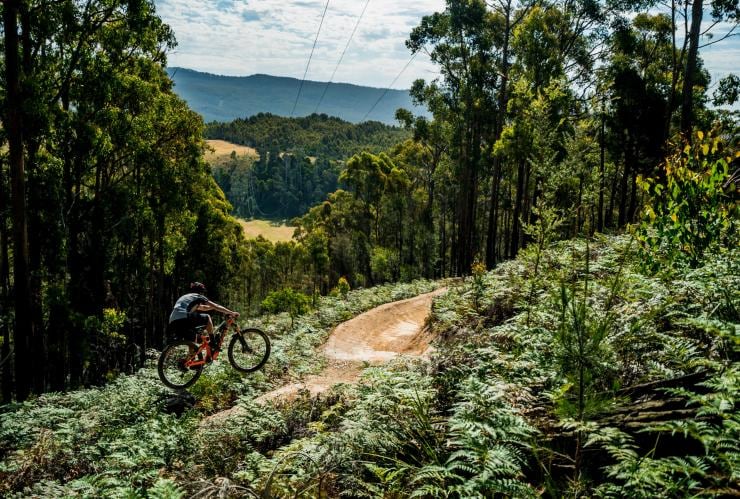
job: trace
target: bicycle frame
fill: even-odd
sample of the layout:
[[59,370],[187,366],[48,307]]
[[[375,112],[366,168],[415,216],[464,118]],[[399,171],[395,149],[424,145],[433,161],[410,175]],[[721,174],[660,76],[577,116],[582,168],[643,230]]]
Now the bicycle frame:
[[[218,358],[220,351],[228,330],[233,327],[236,323],[235,319],[230,316],[215,328],[215,331],[224,331],[220,336],[218,346],[215,352],[211,349],[210,342],[210,338],[207,332],[203,332],[202,330],[198,333],[201,339],[200,346],[185,362],[185,367],[188,368],[198,366],[202,366]],[[199,356],[204,352],[206,356]]]

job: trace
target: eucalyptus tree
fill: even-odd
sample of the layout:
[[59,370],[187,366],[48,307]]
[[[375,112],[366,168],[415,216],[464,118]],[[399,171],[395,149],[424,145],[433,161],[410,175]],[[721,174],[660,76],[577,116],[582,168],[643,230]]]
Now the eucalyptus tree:
[[526,17],[530,10],[536,3],[532,1],[516,2],[510,0],[499,0],[489,4],[493,10],[492,21],[495,27],[493,32],[497,34],[495,46],[499,49],[496,67],[500,81],[497,88],[497,98],[496,117],[492,135],[489,140],[488,158],[492,160],[491,187],[489,198],[488,221],[486,243],[486,264],[488,268],[494,267],[499,259],[497,243],[499,238],[499,223],[500,189],[503,172],[503,164],[504,158],[499,154],[492,154],[496,141],[501,140],[501,135],[507,122],[508,112],[508,104],[510,97],[511,44],[513,32]]
[[454,246],[454,273],[460,275],[468,273],[478,246],[476,208],[482,171],[482,159],[481,148],[484,136],[491,127],[493,118],[491,111],[495,105],[493,90],[497,77],[493,67],[492,51],[494,40],[489,10],[484,2],[479,0],[448,0],[444,11],[424,17],[419,25],[411,33],[406,45],[414,52],[425,50],[431,45],[430,58],[440,66],[442,79],[428,83],[417,81],[412,88],[412,94],[417,101],[434,103],[431,107],[435,119],[449,123],[450,129],[450,145],[449,154],[453,161],[454,175],[459,185],[456,213],[457,236]]
[[[617,227],[634,220],[638,201],[635,180],[638,175],[650,173],[657,167],[663,155],[664,144],[669,136],[668,124],[670,115],[675,111],[670,108],[672,51],[670,18],[663,14],[639,14],[629,21],[623,20],[616,24],[609,40],[610,50],[608,59],[600,72],[604,81],[603,90],[609,99],[610,112],[606,120],[610,154],[621,166],[621,173],[613,179],[610,205],[618,209]],[[604,218],[612,225],[612,214],[610,210]]]
[[[442,119],[431,119],[421,116],[414,116],[408,110],[398,109],[396,116],[397,120],[413,133],[413,146],[409,141],[397,147],[394,156],[396,161],[409,165],[416,165],[421,176],[420,181],[426,187],[426,202],[420,217],[424,228],[421,236],[422,244],[423,276],[445,276],[450,267],[448,251],[453,237],[447,229],[448,223],[452,216],[458,189],[456,183],[448,181],[451,135],[453,128],[451,123]],[[424,89],[424,82],[418,80],[415,84],[415,94],[422,97],[429,109],[438,115],[445,112],[446,106],[442,95],[431,88]]]
[[522,229],[522,223],[533,223],[535,210],[547,187],[547,180],[556,166],[562,163],[566,155],[565,144],[583,110],[574,93],[574,85],[587,85],[594,62],[592,53],[598,40],[597,32],[604,20],[604,13],[592,3],[556,2],[551,4],[538,4],[531,6],[513,31],[511,42],[512,64],[510,72],[511,87],[508,109],[512,116],[502,132],[495,153],[502,156],[511,169],[509,176],[517,181],[513,188],[514,198],[509,201],[511,207],[504,251],[507,256],[514,257],[526,239]]
[[[23,92],[21,86],[23,75],[21,61],[24,45],[19,39],[19,17],[26,7],[25,2],[18,0],[11,0],[3,4],[4,62],[4,85],[3,120],[8,144],[9,172],[11,180],[11,196],[13,229],[13,285],[15,317],[13,340],[15,352],[15,364],[16,394],[19,399],[25,399],[29,394],[37,360],[31,354],[30,350],[35,342],[36,333],[33,322],[29,320],[32,308],[30,282],[26,196],[26,167],[24,155],[25,140],[24,135],[24,111],[27,96]],[[6,334],[5,341],[10,339]]]
[[[115,308],[129,318],[121,323],[127,333],[118,353],[137,345],[144,348],[163,342],[165,313],[178,283],[191,278],[192,269],[202,268],[211,275],[228,277],[234,247],[241,234],[227,216],[229,207],[202,159],[202,122],[173,92],[164,68],[166,51],[175,46],[171,30],[155,15],[153,2],[146,0],[30,0],[3,3],[5,62],[3,87],[3,121],[7,131],[14,181],[23,182],[22,168],[26,168],[28,183],[12,194],[18,210],[12,219],[18,235],[13,253],[17,324],[14,329],[16,398],[25,398],[31,386],[36,392],[49,388],[57,390],[102,379],[104,366],[123,366],[122,362],[97,362],[97,356],[111,355],[102,309]],[[28,223],[27,242],[21,237],[24,219]]]

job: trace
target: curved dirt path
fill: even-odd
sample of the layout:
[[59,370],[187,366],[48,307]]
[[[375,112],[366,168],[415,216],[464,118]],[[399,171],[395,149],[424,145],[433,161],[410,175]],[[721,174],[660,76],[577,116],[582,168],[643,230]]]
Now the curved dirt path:
[[363,368],[368,365],[377,365],[382,364],[400,355],[416,357],[427,357],[431,350],[430,344],[431,335],[424,326],[430,313],[433,298],[445,292],[446,287],[434,291],[411,298],[382,305],[359,315],[337,326],[332,332],[326,342],[320,349],[328,361],[326,368],[316,375],[310,375],[301,381],[288,384],[260,396],[256,401],[266,401],[281,398],[290,398],[301,390],[307,390],[314,396],[325,391],[335,384],[356,382]]
[[[425,358],[433,351],[429,344],[433,336],[425,327],[427,318],[431,312],[433,298],[447,292],[447,288],[440,288],[432,292],[379,306],[338,325],[331,333],[319,350],[327,357],[327,365],[320,373],[307,376],[301,381],[286,384],[272,391],[263,394],[255,400],[261,402],[280,399],[289,400],[303,390],[308,390],[313,397],[340,383],[355,383],[367,364],[374,365],[382,364],[400,355]],[[204,418],[200,425],[218,424],[240,411],[239,405]]]
[[[319,374],[306,376],[303,380],[284,385],[255,399],[258,403],[279,399],[289,400],[302,390],[308,390],[313,397],[340,383],[353,383],[357,381],[363,368],[369,365],[380,365],[399,355],[424,358],[428,356],[432,349],[430,342],[433,336],[425,327],[427,318],[430,314],[433,298],[446,292],[447,288],[441,288],[431,292],[407,299],[382,305],[361,314],[337,326],[332,332],[326,342],[319,350],[327,359],[327,365]],[[209,424],[219,424],[240,411],[239,405],[204,418],[200,423],[201,426]]]

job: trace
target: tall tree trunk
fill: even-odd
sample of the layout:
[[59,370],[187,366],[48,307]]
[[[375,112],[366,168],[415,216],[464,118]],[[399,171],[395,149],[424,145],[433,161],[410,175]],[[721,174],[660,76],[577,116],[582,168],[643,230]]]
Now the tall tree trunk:
[[[144,279],[140,274],[142,267],[146,265],[145,258],[145,238],[143,225],[137,221],[137,234],[134,252],[137,269],[137,273],[135,277],[135,281],[137,288],[136,292],[141,296],[144,296],[145,291],[142,289],[145,285]],[[137,333],[140,337],[139,343],[144,351],[152,346],[152,339],[148,336],[148,331],[146,327],[141,327]],[[143,309],[139,308],[136,310],[132,310],[132,317],[138,317],[143,319],[143,323],[146,324],[146,319],[148,316],[148,309]],[[136,303],[136,300],[132,300],[131,303]],[[137,197],[141,194],[137,192]]]
[[[27,154],[25,163],[27,190],[27,240],[29,255],[29,273],[30,313],[26,320],[31,322],[32,336],[29,343],[32,356],[38,367],[33,372],[32,387],[35,393],[43,393],[45,389],[45,380],[47,373],[48,365],[46,353],[45,334],[42,327],[41,276],[42,224],[40,219],[41,209],[40,194],[41,190],[38,184],[39,171],[37,163],[38,159],[37,154],[40,148],[39,135],[39,130],[28,133],[28,123],[24,123],[25,130],[24,139]],[[28,5],[22,2],[19,10],[22,54],[21,62],[22,68],[21,72],[26,79],[32,79],[34,74],[31,36],[31,18]],[[26,98],[33,98],[29,94]]]
[[[491,141],[492,145],[499,140],[506,121],[506,111],[508,103],[507,89],[509,74],[509,65],[508,56],[511,25],[511,2],[508,1],[504,10],[505,18],[504,38],[501,59],[501,85],[498,96],[498,111],[494,131],[494,135]],[[489,213],[486,252],[486,266],[490,269],[497,264],[496,245],[498,234],[498,203],[502,160],[499,155],[494,158],[493,179],[489,205]]]
[[526,169],[526,161],[521,159],[518,166],[517,175],[516,198],[511,223],[512,223],[509,255],[510,259],[516,257],[519,247],[520,233],[520,218],[522,211],[524,198]]
[[577,208],[575,216],[575,228],[574,232],[576,237],[578,236],[584,223],[583,204],[582,206],[583,196],[583,187],[584,181],[582,175],[579,175],[579,183],[577,199]]
[[600,133],[599,143],[600,147],[599,183],[598,213],[597,214],[597,224],[598,232],[603,232],[604,228],[604,200],[605,178],[605,111],[603,108],[603,98],[602,101],[602,107]]
[[[50,378],[50,388],[54,391],[62,391],[66,389],[69,370],[68,356],[70,343],[70,339],[75,332],[70,319],[71,292],[70,279],[66,283],[65,296],[69,304],[63,307],[61,303],[51,309],[49,322],[53,325],[50,332],[54,336],[52,340],[53,346],[52,372]],[[66,243],[66,260],[63,272],[64,276],[72,276],[72,270],[73,256],[77,250],[77,225],[75,211],[78,205],[75,201],[75,181],[72,138],[72,126],[70,122],[65,128],[63,143],[63,175],[62,179],[65,198],[65,203],[63,211]],[[65,114],[69,113],[70,104],[69,83],[62,87],[60,94],[62,109]]]
[[636,171],[634,171],[630,179],[630,199],[628,211],[628,223],[632,223],[635,219],[635,215],[637,210],[637,192]]
[[[511,240],[512,229],[511,218],[512,211],[510,209],[506,209],[504,213],[503,228],[503,247],[501,253],[502,255],[506,255],[506,252],[509,251]],[[509,192],[509,202],[511,199],[511,192]]]
[[681,126],[681,131],[688,140],[691,140],[691,135],[693,116],[693,92],[694,76],[696,69],[700,31],[703,12],[703,0],[693,0],[692,9],[691,26],[689,36],[689,45],[684,76],[682,95]]
[[40,216],[43,209],[39,194],[41,190],[38,179],[37,154],[39,147],[36,139],[27,141],[27,155],[28,213],[27,224],[28,228],[29,276],[31,307],[30,313],[26,320],[32,323],[33,336],[30,341],[32,355],[40,368],[34,370],[32,385],[34,393],[44,393],[49,364],[47,353],[45,333],[42,326],[43,316],[41,291],[42,285],[42,245],[46,235],[44,232],[43,223]]
[[[449,275],[457,275],[456,266],[456,250],[458,242],[457,240],[458,232],[458,217],[451,216],[451,226],[449,236],[450,241],[449,248],[450,248],[449,253]],[[451,208],[451,211],[454,215],[454,208]]]
[[[534,180],[534,187],[531,201],[527,205],[527,215],[525,218],[529,225],[534,225],[537,220],[537,216],[535,213],[535,208],[537,208],[539,199],[542,194],[542,178],[538,174]],[[532,241],[532,235],[524,233],[523,236],[523,247],[528,246]],[[528,180],[531,176],[531,169],[528,168]]]
[[618,226],[622,227],[626,224],[628,216],[628,182],[631,176],[634,158],[632,142],[628,136],[625,141],[624,146],[624,171],[620,183],[620,197],[618,221]]
[[605,214],[605,227],[610,228],[614,226],[613,221],[613,217],[615,201],[617,196],[617,190],[619,175],[619,170],[618,163],[615,163],[615,169],[611,184],[609,203],[608,207]]
[[[428,185],[428,195],[427,204],[424,211],[424,225],[426,230],[422,239],[422,244],[424,244],[424,251],[423,272],[425,278],[436,278],[441,276],[435,274],[436,270],[432,264],[433,260],[434,246],[434,214],[435,192],[435,183],[433,177],[433,169]],[[412,246],[410,251],[414,251]],[[434,164],[436,165],[436,160]]]
[[[86,294],[83,283],[83,264],[84,258],[81,251],[80,236],[82,231],[79,205],[81,201],[80,195],[81,183],[78,161],[74,161],[74,179],[69,193],[71,197],[68,221],[68,246],[67,266],[69,277],[67,296],[70,302],[70,309],[72,313],[80,313],[85,301]],[[82,331],[78,329],[79,321],[70,320],[67,324],[67,342],[69,353],[69,367],[70,387],[75,388],[82,383],[82,371],[83,363],[82,350],[83,340]]]
[[9,292],[10,285],[9,280],[9,231],[5,215],[8,203],[7,188],[1,167],[0,170],[0,335],[2,339],[2,348],[0,348],[0,367],[2,371],[2,385],[1,390],[3,403],[11,402],[13,385],[12,361],[10,330],[8,321],[10,317],[9,308],[10,303]]
[[491,191],[489,202],[489,213],[486,246],[486,265],[488,269],[494,268],[497,263],[497,257],[496,250],[498,235],[498,216],[499,194],[501,170],[501,159],[497,157],[494,160],[493,177]]
[[[665,131],[664,142],[670,135],[670,131],[673,112],[676,100],[676,89],[678,81],[679,71],[679,62],[676,56],[676,0],[671,0],[671,22],[672,44],[671,43],[672,53],[671,80],[671,85],[665,119]],[[685,49],[687,40],[684,40],[684,51]]]
[[446,277],[447,275],[446,271],[447,267],[446,263],[447,249],[447,230],[446,232],[447,216],[446,218],[447,208],[446,203],[443,202],[441,211],[440,234],[440,238],[441,242],[440,247],[440,277]]
[[15,351],[15,376],[16,396],[17,400],[25,400],[30,392],[36,361],[30,353],[30,342],[34,336],[33,325],[30,319],[31,311],[31,303],[25,184],[24,146],[22,109],[24,98],[21,92],[21,79],[19,59],[18,17],[20,6],[20,0],[7,0],[4,7],[5,64],[6,109],[4,127],[7,133],[11,182],[11,198],[13,218],[13,291],[15,298],[15,323],[13,339]]
[[618,227],[622,227],[626,224],[628,216],[627,217],[628,199],[628,180],[630,176],[630,165],[625,161],[624,172],[620,182],[620,195],[618,221]]
[[165,329],[165,315],[161,312],[167,309],[169,304],[165,302],[164,282],[165,274],[165,257],[164,253],[165,243],[165,218],[164,209],[159,202],[157,222],[158,239],[158,261],[157,282],[157,302],[154,311],[154,322],[155,336],[160,347],[163,347],[166,341]]
[[467,141],[471,144],[463,159],[461,166],[463,170],[460,187],[458,235],[456,248],[455,269],[456,275],[460,276],[468,273],[472,264],[473,246],[473,235],[475,223],[475,201],[477,196],[476,159],[473,155],[476,143],[472,136],[476,133],[472,129]]

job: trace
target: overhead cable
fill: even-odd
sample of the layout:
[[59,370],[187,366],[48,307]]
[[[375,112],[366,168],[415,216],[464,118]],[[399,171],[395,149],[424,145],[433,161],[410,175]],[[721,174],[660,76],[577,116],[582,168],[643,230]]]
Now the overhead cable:
[[418,51],[413,54],[409,60],[393,80],[390,85],[386,88],[383,93],[364,116],[361,121],[361,122],[365,121],[375,108],[385,96],[398,79],[408,67],[415,58],[418,53]]
[[369,4],[370,0],[367,0],[359,16],[348,40],[329,80],[326,84],[324,88],[320,99],[313,113],[317,113],[319,108],[322,103],[327,91],[328,87],[332,82],[337,71],[340,65],[354,35],[362,19]]
[[317,42],[325,17],[328,7],[330,0],[327,0],[321,19],[320,23],[313,45],[304,73],[303,78],[301,81],[297,95],[294,104],[293,108],[290,115],[292,117],[295,111],[307,74],[310,64]]

